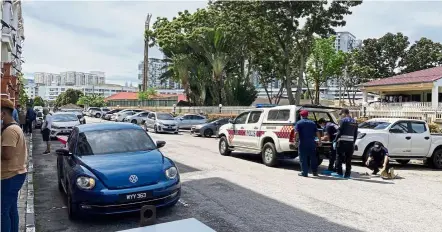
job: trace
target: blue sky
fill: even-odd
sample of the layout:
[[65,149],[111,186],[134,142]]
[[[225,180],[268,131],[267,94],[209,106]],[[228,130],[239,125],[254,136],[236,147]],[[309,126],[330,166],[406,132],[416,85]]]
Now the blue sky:
[[[23,6],[24,29],[26,38],[23,51],[24,60],[23,71],[27,77],[32,77],[34,72],[51,72],[55,73],[65,71],[105,71],[108,83],[123,84],[127,81],[137,83],[138,64],[143,58],[143,32],[145,18],[147,13],[153,13],[152,22],[159,16],[171,18],[176,15],[178,11],[188,10],[193,11],[206,5],[206,1],[59,1],[34,1],[24,1]],[[380,37],[388,32],[401,32],[410,37],[410,41],[414,41],[423,36],[442,43],[442,1],[437,1],[367,1],[353,9],[353,15],[346,17],[347,25],[343,28],[337,28],[337,31],[349,31],[360,39]],[[149,57],[161,57],[161,53],[156,49],[151,49]]]

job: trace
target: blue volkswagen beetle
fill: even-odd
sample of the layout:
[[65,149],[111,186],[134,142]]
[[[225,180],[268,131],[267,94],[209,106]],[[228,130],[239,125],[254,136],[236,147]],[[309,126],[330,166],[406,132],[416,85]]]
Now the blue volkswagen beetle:
[[166,144],[162,141],[154,142],[151,138],[142,128],[137,125],[126,123],[97,123],[80,125],[74,128],[67,141],[66,147],[57,150],[57,169],[59,189],[67,195],[69,217],[73,218],[85,214],[112,214],[139,211],[143,205],[152,205],[159,207],[172,206],[179,200],[181,192],[180,178],[177,167],[172,160],[164,156],[158,149]]

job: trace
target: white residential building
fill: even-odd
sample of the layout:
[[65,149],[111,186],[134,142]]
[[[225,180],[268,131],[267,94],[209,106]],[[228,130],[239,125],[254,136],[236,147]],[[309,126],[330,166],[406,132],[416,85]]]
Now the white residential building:
[[38,97],[38,86],[39,85],[35,84],[35,81],[31,79],[27,79],[26,82],[26,84],[24,86],[25,91],[29,99],[34,99],[37,95]]
[[51,101],[55,101],[58,95],[64,92],[68,89],[73,89],[82,91],[86,95],[97,94],[102,96],[107,97],[119,92],[136,92],[139,90],[135,87],[127,87],[119,85],[109,84],[104,84],[100,85],[95,85],[75,86],[65,85],[61,86],[55,85],[50,86],[42,85],[38,86],[38,96],[42,96],[43,100]]
[[[164,68],[164,67],[168,64],[161,59],[155,58],[149,58],[148,82],[148,87],[151,87],[159,89],[180,89],[181,87],[180,83],[175,82],[171,80],[166,80],[162,82],[160,78],[162,74],[166,72],[168,70]],[[138,75],[139,85],[143,84],[142,83],[143,77],[143,71],[144,63],[143,61],[139,63],[138,68]]]
[[92,71],[88,73],[72,71],[62,72],[59,74],[40,72],[34,73],[34,79],[36,84],[49,85],[55,85],[62,86],[66,85],[71,86],[96,85],[105,84],[105,73],[97,71]]

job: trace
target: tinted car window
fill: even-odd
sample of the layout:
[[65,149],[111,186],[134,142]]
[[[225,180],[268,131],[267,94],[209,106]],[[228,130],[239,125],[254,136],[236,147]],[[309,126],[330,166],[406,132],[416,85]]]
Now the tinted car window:
[[187,120],[191,120],[192,119],[192,115],[186,115],[182,117],[184,118],[182,119]]
[[423,133],[427,131],[425,123],[417,122],[413,122],[411,123],[412,133]]
[[390,132],[395,133],[408,133],[408,126],[406,122],[400,122],[394,125],[390,128]]
[[239,115],[235,120],[235,124],[245,124],[247,119],[248,113],[249,115],[249,112],[245,112],[245,113]]
[[269,121],[285,121],[289,120],[290,116],[290,110],[288,109],[286,110],[270,110],[267,119]]
[[256,112],[252,112],[251,111],[250,116],[247,123],[251,124],[253,123],[257,123],[259,120],[261,116],[262,112],[260,111],[254,111]]
[[157,118],[160,120],[174,120],[173,116],[170,114],[157,114]]
[[192,118],[192,119],[197,120],[202,120],[205,118],[197,115],[193,115]]
[[77,149],[77,155],[81,156],[92,155],[108,154],[119,153],[124,153],[140,151],[146,151],[156,149],[156,145],[144,130],[134,129],[128,129],[124,130],[111,130],[89,131],[80,133],[78,138]]
[[373,129],[377,130],[378,129],[383,129],[387,128],[390,124],[389,122],[375,121],[367,121],[360,124],[359,124],[358,128]]

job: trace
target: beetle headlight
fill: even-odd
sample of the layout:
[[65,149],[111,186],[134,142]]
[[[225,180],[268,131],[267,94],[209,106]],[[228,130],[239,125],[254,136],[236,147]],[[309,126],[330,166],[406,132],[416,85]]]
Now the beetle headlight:
[[178,173],[178,171],[176,167],[172,167],[168,168],[165,172],[166,176],[170,179],[173,179],[177,177]]
[[358,133],[357,138],[357,139],[361,139],[366,136],[366,133]]
[[79,188],[84,189],[88,189],[86,190],[92,189],[95,185],[95,180],[92,178],[84,176],[80,176],[82,177],[78,177],[76,183]]

